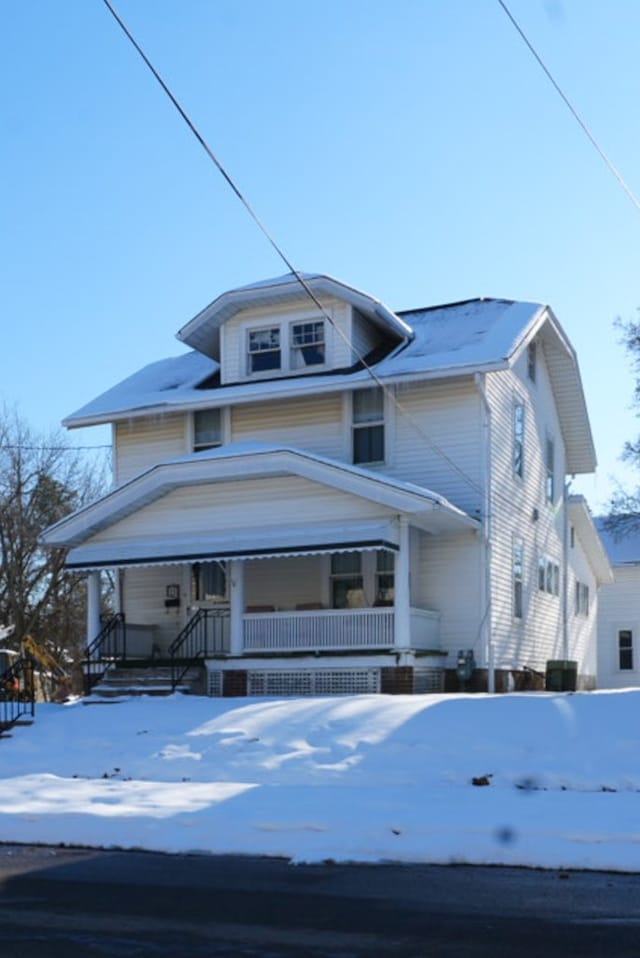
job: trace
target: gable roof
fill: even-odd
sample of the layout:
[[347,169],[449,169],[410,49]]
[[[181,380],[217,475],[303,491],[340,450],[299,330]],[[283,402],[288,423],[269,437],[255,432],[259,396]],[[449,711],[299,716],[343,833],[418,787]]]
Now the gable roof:
[[250,479],[295,475],[368,500],[373,503],[410,515],[412,523],[432,532],[451,532],[479,529],[479,522],[437,494],[423,487],[291,447],[259,442],[245,442],[185,455],[158,463],[128,482],[113,490],[96,502],[86,506],[48,528],[43,536],[44,544],[55,547],[76,547],[99,532],[176,489],[192,486]]
[[[296,301],[305,300],[311,309],[318,309],[295,274],[290,273],[278,277],[257,282],[225,292],[218,297],[178,331],[177,338],[198,351],[215,359],[219,359],[219,331],[221,326],[237,313],[248,308],[284,306]],[[397,315],[376,298],[328,275],[313,273],[299,273],[306,285],[318,299],[329,296],[338,298],[352,305],[383,330],[400,338],[410,338],[412,334],[410,327]]]
[[607,517],[597,517],[594,521],[611,563],[615,565],[640,565],[640,529],[634,516],[625,528],[622,528],[620,534],[616,535],[607,526]]
[[[512,367],[534,336],[541,336],[567,452],[567,471],[571,474],[593,472],[596,464],[595,450],[575,351],[550,308],[539,303],[488,298],[394,313],[375,298],[326,275],[304,273],[305,279],[318,295],[334,295],[352,304],[377,324],[400,338],[397,348],[375,364],[376,375],[385,382],[435,379],[496,371]],[[221,325],[242,308],[252,305],[278,305],[301,299],[306,295],[292,273],[224,293],[177,333],[181,340],[197,346],[197,351],[146,366],[66,418],[62,424],[74,428],[161,412],[184,411],[219,406],[370,387],[371,375],[360,363],[351,370],[203,387],[220,370],[212,346]]]
[[586,500],[582,495],[570,495],[568,499],[569,518],[576,531],[577,535],[594,574],[599,584],[609,583],[613,581],[613,574],[607,552],[596,523],[592,516]]

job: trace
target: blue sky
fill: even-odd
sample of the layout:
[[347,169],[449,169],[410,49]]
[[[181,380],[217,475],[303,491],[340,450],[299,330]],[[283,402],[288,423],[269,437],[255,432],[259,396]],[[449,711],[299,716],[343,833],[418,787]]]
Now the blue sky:
[[[543,301],[552,306],[578,352],[600,465],[597,478],[576,484],[597,510],[611,491],[610,476],[629,479],[618,460],[623,443],[637,431],[630,366],[613,327],[614,317],[633,318],[640,303],[638,256],[640,214],[604,166],[494,0],[118,0],[116,7],[297,268],[335,274],[401,310],[484,295]],[[224,289],[286,271],[121,34],[101,0],[4,0],[0,46],[2,223],[0,253],[5,335],[0,392],[38,429],[54,428],[61,418],[147,362],[183,351],[173,334]],[[630,0],[508,0],[513,14],[633,189],[639,192],[640,3]],[[109,441],[102,428],[70,435],[81,444]]]

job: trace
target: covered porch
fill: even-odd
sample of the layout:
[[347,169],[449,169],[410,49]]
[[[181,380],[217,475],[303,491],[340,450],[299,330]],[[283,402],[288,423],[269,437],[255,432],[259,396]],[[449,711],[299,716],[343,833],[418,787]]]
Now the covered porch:
[[[306,657],[392,656],[398,663],[403,655],[440,649],[440,618],[437,608],[430,607],[429,590],[422,573],[420,550],[436,548],[440,537],[476,534],[478,522],[429,490],[372,471],[286,447],[250,443],[189,455],[159,464],[46,531],[47,544],[69,548],[66,566],[88,574],[87,648],[114,658],[193,661],[225,660],[228,670],[234,663],[271,659],[293,668]],[[101,602],[100,577],[110,569],[117,582],[114,620],[106,626],[100,620]]]

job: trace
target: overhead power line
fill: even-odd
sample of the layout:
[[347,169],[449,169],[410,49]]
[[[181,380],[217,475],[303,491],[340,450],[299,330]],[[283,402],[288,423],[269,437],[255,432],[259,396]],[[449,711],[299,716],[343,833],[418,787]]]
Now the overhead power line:
[[635,207],[640,211],[640,201],[613,162],[599,144],[594,135],[562,89],[507,6],[504,0],[496,0],[506,15],[562,100],[588,139]]
[[382,380],[362,355],[356,350],[346,334],[324,307],[303,275],[293,264],[259,217],[231,176],[163,78],[132,34],[109,0],[102,0],[127,38],[144,62],[173,105],[234,193],[240,201],[279,257],[303,289],[320,313],[355,354],[363,367],[396,408],[412,425],[428,446],[438,455],[463,479],[465,483],[477,492],[482,493],[481,485],[457,465],[426,433],[410,412],[403,407],[393,392]]

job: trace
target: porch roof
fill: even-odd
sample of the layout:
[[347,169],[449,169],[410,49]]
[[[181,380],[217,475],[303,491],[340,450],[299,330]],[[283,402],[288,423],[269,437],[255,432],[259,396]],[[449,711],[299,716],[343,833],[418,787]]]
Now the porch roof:
[[[415,526],[431,533],[439,534],[479,529],[479,522],[432,491],[417,485],[293,448],[263,443],[243,443],[187,455],[158,464],[94,503],[81,509],[52,526],[44,532],[43,543],[50,546],[74,548],[88,542],[93,536],[178,489],[221,483],[238,483],[238,488],[247,480],[295,476],[361,499],[371,507],[370,517],[379,522],[389,518],[389,512],[406,517]],[[268,518],[252,529],[253,537],[260,536],[268,527]],[[307,526],[306,541],[312,542],[312,526]],[[123,548],[128,535],[118,537],[119,548]],[[282,525],[283,532],[292,527],[285,521]],[[100,547],[105,551],[107,543],[103,541]],[[322,518],[330,523],[332,515]],[[351,527],[350,521],[343,526]]]
[[230,535],[205,534],[196,536],[146,537],[132,538],[126,541],[90,543],[72,549],[67,558],[67,567],[77,570],[157,565],[189,564],[201,561],[280,558],[340,552],[381,550],[396,551],[398,547],[397,522],[359,522],[348,526],[332,524],[264,528],[260,530],[241,530]]

